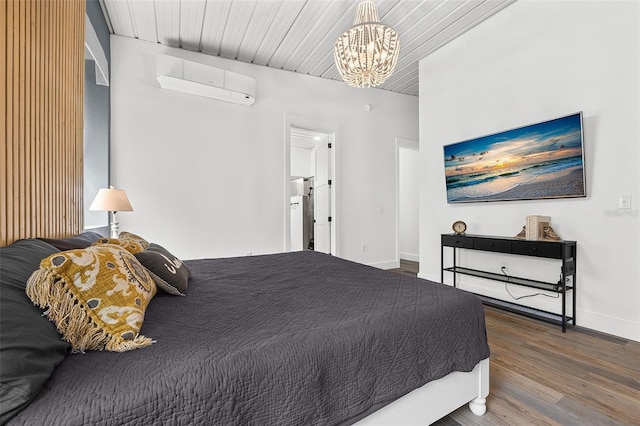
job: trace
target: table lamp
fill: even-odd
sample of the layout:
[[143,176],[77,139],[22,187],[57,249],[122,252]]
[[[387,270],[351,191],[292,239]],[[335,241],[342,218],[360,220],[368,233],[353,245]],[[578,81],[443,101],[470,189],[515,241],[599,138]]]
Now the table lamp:
[[119,228],[116,216],[117,211],[133,211],[132,207],[124,190],[117,189],[112,185],[108,188],[103,188],[99,190],[89,209],[92,211],[105,211],[112,212],[111,231],[111,238],[118,238],[119,232]]

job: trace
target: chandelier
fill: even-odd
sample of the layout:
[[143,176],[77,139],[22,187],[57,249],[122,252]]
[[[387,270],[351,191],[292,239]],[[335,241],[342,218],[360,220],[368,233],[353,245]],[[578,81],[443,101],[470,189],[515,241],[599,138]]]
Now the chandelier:
[[375,4],[372,0],[365,0],[358,5],[355,18],[352,27],[341,35],[334,44],[334,59],[338,70],[343,80],[350,85],[356,87],[374,87],[380,85],[393,73],[399,54],[400,46],[398,33],[391,27],[381,24]]

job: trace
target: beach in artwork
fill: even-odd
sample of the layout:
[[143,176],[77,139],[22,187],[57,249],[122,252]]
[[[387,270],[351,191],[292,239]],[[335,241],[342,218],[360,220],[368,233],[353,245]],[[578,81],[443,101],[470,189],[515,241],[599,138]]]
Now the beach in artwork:
[[582,151],[581,123],[580,114],[570,116],[463,142],[444,147],[446,184],[448,202],[507,200],[584,196],[584,175]]

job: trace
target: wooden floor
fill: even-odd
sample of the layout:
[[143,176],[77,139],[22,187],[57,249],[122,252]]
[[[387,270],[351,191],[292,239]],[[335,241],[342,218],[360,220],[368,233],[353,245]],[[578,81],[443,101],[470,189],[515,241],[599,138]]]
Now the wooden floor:
[[440,426],[479,425],[574,425],[579,426],[616,425],[640,425],[640,343],[578,327],[569,327],[566,333],[562,333],[561,327],[485,306],[488,339],[491,351],[490,364],[490,394],[487,401],[487,413],[481,417],[473,415],[466,405],[434,424]]
[[400,259],[400,268],[389,270],[392,272],[409,275],[416,276],[419,271],[419,263],[417,262]]

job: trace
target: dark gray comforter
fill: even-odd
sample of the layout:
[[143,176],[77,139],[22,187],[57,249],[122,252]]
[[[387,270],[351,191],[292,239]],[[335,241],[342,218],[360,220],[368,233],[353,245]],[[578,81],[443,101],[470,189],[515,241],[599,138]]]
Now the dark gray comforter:
[[349,421],[374,406],[388,403],[413,389],[453,371],[470,371],[476,363],[490,355],[486,339],[483,307],[476,296],[441,284],[379,270],[312,251],[252,257],[186,261],[192,272],[187,297],[176,297],[160,293],[151,301],[141,333],[158,341],[153,346],[124,353],[96,352],[67,356],[33,403],[9,424],[110,425],[331,425]]

